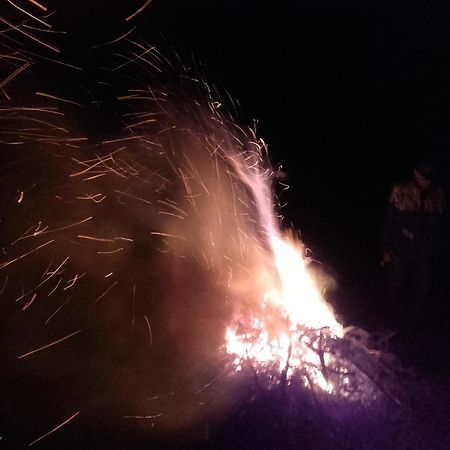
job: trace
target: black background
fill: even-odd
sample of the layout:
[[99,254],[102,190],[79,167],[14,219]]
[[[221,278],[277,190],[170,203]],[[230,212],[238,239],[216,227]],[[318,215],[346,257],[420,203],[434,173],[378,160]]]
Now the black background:
[[176,54],[193,70],[200,67],[210,80],[239,103],[236,119],[243,125],[257,124],[258,133],[267,143],[274,164],[281,164],[288,175],[289,190],[281,194],[285,226],[294,226],[319,261],[335,276],[340,289],[337,302],[348,321],[365,321],[382,308],[382,294],[385,275],[379,265],[381,254],[379,235],[384,208],[392,183],[408,176],[418,159],[429,155],[438,161],[440,182],[448,193],[449,91],[448,87],[450,34],[448,25],[449,7],[446,2],[375,2],[285,1],[274,4],[248,0],[244,2],[235,0],[205,1],[153,0],[143,12],[128,22],[124,19],[141,6],[140,2],[121,3],[83,2],[66,3],[64,9],[58,9],[60,27],[68,31],[64,47],[73,60],[83,59],[93,44],[112,40],[136,25],[139,36],[171,57]]

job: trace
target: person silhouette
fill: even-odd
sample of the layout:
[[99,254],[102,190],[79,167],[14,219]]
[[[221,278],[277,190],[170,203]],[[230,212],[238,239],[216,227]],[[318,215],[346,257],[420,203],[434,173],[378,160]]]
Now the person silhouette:
[[389,269],[389,275],[387,293],[388,307],[397,319],[399,313],[408,317],[411,307],[416,314],[421,314],[430,292],[430,283],[434,264],[444,241],[444,214],[446,210],[446,200],[444,192],[435,181],[435,165],[429,160],[423,159],[414,167],[412,177],[407,181],[394,184],[391,191],[385,213],[382,229],[382,238],[383,254],[381,264]]

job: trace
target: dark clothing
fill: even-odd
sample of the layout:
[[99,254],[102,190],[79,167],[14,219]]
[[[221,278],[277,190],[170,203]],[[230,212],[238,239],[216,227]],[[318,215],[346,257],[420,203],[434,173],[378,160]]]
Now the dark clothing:
[[391,192],[385,217],[382,234],[384,252],[389,254],[391,258],[390,265],[391,277],[388,289],[388,296],[392,306],[399,302],[402,298],[417,309],[422,307],[429,291],[430,279],[433,264],[444,242],[443,218],[446,207],[444,192],[433,183],[423,188],[414,180],[395,185]]

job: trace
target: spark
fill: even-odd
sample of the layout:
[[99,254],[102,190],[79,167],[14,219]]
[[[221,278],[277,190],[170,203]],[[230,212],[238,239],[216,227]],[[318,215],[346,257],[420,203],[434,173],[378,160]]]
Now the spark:
[[80,414],[80,410],[60,424],[55,427],[47,433],[38,438],[32,442],[27,446],[31,447],[32,446],[43,439],[47,437],[61,428],[71,421]]
[[158,120],[154,118],[150,118],[150,119],[143,120],[139,122],[131,124],[127,126],[125,127],[129,129],[130,129],[143,125],[150,123],[153,123],[157,121]]
[[22,240],[32,237],[40,236],[45,234],[54,233],[66,230],[77,226],[92,220],[93,216],[90,216],[78,222],[58,228],[52,229],[48,229],[48,227],[46,227],[42,230],[38,230],[31,234],[26,234],[15,240],[13,244],[14,244]]
[[60,278],[56,284],[56,286],[51,290],[47,296],[48,297],[54,293],[60,284],[62,280],[62,278]]
[[180,239],[182,240],[186,240],[186,237],[178,235],[171,234],[162,232],[150,232],[151,235],[156,235],[163,236],[167,237]]
[[30,60],[23,57],[23,55],[19,54],[16,52],[12,53],[14,54],[0,54],[0,59],[6,59],[20,62],[25,63],[30,62]]
[[58,145],[61,143],[65,143],[85,141],[89,138],[81,137],[75,138],[63,137],[59,137],[51,135],[44,135],[35,133],[23,132],[17,132],[11,133],[3,130],[3,134],[14,134],[19,135],[23,139],[30,140],[38,142],[51,143]]
[[8,282],[8,276],[6,276],[2,287],[0,291],[0,297],[1,297],[5,289]]
[[79,106],[83,106],[79,103],[71,100],[66,99],[53,95],[46,93],[38,91],[34,93],[36,94],[35,95],[51,99]]
[[63,291],[67,290],[74,286],[74,284],[86,274],[86,272],[85,271],[82,275],[76,274],[74,278],[66,282],[67,286],[63,289]]
[[151,47],[147,48],[144,47],[141,53],[137,54],[133,52],[131,52],[134,56],[134,58],[127,58],[125,62],[120,65],[113,68],[112,70],[113,72],[123,68],[128,65],[137,61],[138,60],[140,60],[150,65],[151,67],[159,72],[162,72],[162,69],[152,63],[143,57],[147,55],[148,54],[154,52],[156,48],[155,47]]
[[23,27],[31,30],[38,31],[43,33],[52,34],[66,34],[66,32],[60,30],[56,30],[45,28],[38,28],[37,26],[33,26],[25,23],[22,23]]
[[134,329],[135,321],[135,309],[136,291],[136,284],[133,284],[132,299],[132,329]]
[[18,298],[17,297],[16,302],[20,301],[21,300],[27,295],[38,289],[54,276],[69,259],[69,257],[66,257],[63,261],[57,268],[57,269],[50,273],[50,275],[42,281],[34,288],[23,294]]
[[185,219],[185,217],[172,213],[165,211],[159,211],[158,214],[162,215],[166,215],[183,220]]
[[50,274],[50,268],[52,264],[51,260],[48,265],[43,272],[41,276],[41,281],[49,272]]
[[101,174],[94,175],[83,179],[83,181],[88,181],[102,177],[106,175],[106,173],[99,173]]
[[148,328],[149,336],[149,346],[151,347],[153,342],[153,338],[150,324],[148,319],[146,315],[144,315],[144,318],[146,322]]
[[[134,94],[129,94],[118,97],[118,100],[124,101],[127,100],[154,100],[156,99],[152,96],[147,94],[147,91],[143,91],[139,90],[139,91],[132,93]],[[153,113],[144,113],[140,112],[142,113],[129,113],[124,116],[128,117],[132,117],[137,116],[141,118],[142,117],[152,116],[155,114]],[[171,127],[168,129],[172,129],[176,127]]]
[[192,192],[191,187],[189,183],[187,175],[185,175],[181,168],[178,168],[179,175],[181,180],[182,181],[186,191],[186,197],[190,203],[194,206],[196,212],[194,197],[195,197]]
[[129,21],[131,20],[139,14],[150,4],[152,0],[147,0],[141,7],[125,19],[127,20],[125,21]]
[[50,320],[68,303],[70,301],[71,297],[68,297],[55,311],[45,322],[44,325],[47,325]]
[[7,0],[9,3],[22,12],[28,16],[42,24],[48,28],[52,28],[50,24],[47,23],[23,9],[14,3],[10,0]]
[[51,58],[43,56],[44,55],[37,54],[28,50],[24,52],[28,55],[31,55],[39,58],[40,59],[64,66],[75,70],[81,71],[84,70],[80,67],[58,60]]
[[124,250],[124,248],[122,247],[114,250],[108,251],[98,251],[95,253],[100,254],[112,254],[120,252]]
[[227,367],[215,377],[196,392],[197,396],[199,394],[210,387],[211,386],[227,372],[229,371],[229,368]]
[[110,238],[102,238],[91,236],[81,235],[77,235],[77,237],[81,239],[92,240],[102,242],[106,242],[111,243],[115,242],[115,240]]
[[43,108],[35,107],[1,107],[0,110],[2,112],[36,112],[47,113],[62,116],[65,114],[57,110],[57,108],[53,107],[47,107]]
[[170,201],[158,200],[158,203],[169,207],[174,209],[182,214],[186,217],[188,216],[188,213],[174,204],[174,202],[169,200]]
[[68,134],[70,132],[66,129],[55,125],[50,122],[35,118],[36,117],[27,117],[26,119],[30,122],[34,122],[38,124],[44,125],[46,128],[49,127],[57,131],[61,131],[64,133]]
[[18,359],[20,359],[24,358],[41,351],[51,347],[60,343],[82,332],[82,328],[64,337],[50,343],[38,348],[28,352],[19,356]]
[[198,180],[201,185],[208,195],[211,195],[207,188],[204,184],[201,177],[198,172],[198,171],[194,166],[188,157],[186,153],[183,153],[183,155],[186,160],[187,161],[192,173],[193,173],[195,178],[196,176]]
[[28,307],[32,305],[37,297],[38,294],[36,293],[34,293],[31,299],[23,306],[22,311],[24,311],[29,308]]
[[[153,112],[140,112],[136,113],[128,113],[124,114],[124,117],[131,117],[135,118],[136,117],[140,119],[146,118],[149,117],[153,117],[157,116],[157,113]],[[132,94],[134,95],[123,96],[118,99],[123,100],[130,99],[133,100],[137,98],[135,96],[138,94]],[[147,98],[149,97],[144,97]]]
[[[133,167],[126,161],[122,159],[118,159],[118,160],[122,165],[127,166],[128,170],[126,172],[133,176],[138,176],[140,172]],[[122,167],[122,168],[124,171],[126,170]]]
[[48,245],[56,241],[53,239],[35,248],[12,260],[4,262],[5,263],[0,264],[0,270],[22,259],[31,254]]
[[77,199],[84,200],[91,200],[95,203],[100,203],[107,198],[107,196],[100,193],[96,193],[98,194],[85,194],[84,198],[80,196],[76,197]]
[[28,0],[28,1],[42,10],[46,12],[47,12],[47,8],[43,5],[35,0]]
[[12,24],[4,18],[0,16],[0,21],[1,21],[11,28],[15,30],[38,43],[52,50],[57,53],[61,52],[58,48],[43,41],[37,38],[31,34],[25,31],[18,26],[16,26]]
[[157,400],[163,398],[175,396],[177,394],[174,392],[168,392],[170,393],[161,394],[148,398],[144,399],[143,402],[145,402]]
[[129,35],[136,29],[136,26],[135,26],[127,32],[115,39],[111,41],[93,46],[94,49],[98,48],[112,44],[116,43],[127,37]]
[[[70,177],[75,177],[86,174],[87,173],[91,171],[95,168],[99,166],[103,166],[108,170],[106,171],[110,171],[114,173],[120,177],[124,178],[126,177],[115,170],[115,169],[107,165],[108,160],[109,161],[114,161],[113,156],[114,155],[110,153],[107,157],[102,157],[97,155],[97,158],[94,163],[89,166],[85,169],[81,171],[74,173],[70,174]],[[83,165],[87,165],[84,162]]]
[[132,140],[135,140],[144,139],[145,136],[132,136],[124,138],[120,138],[109,140],[103,141],[102,144],[108,144],[120,142]]
[[32,64],[28,62],[26,63],[17,69],[0,83],[0,89],[4,89],[2,88],[22,72],[28,69],[31,65]]
[[118,283],[116,280],[112,285],[105,290],[95,301],[94,303],[97,303],[99,301],[113,289]]
[[149,201],[145,199],[131,194],[123,191],[115,190],[113,191],[123,196],[124,196],[137,200],[141,201],[149,205],[153,204]]

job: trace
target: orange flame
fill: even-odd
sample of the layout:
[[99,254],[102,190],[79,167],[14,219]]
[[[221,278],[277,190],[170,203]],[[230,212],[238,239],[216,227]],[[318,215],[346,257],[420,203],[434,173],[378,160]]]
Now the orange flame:
[[264,293],[260,315],[242,320],[238,320],[226,329],[226,352],[234,356],[233,365],[236,371],[240,371],[245,361],[249,361],[254,368],[269,368],[289,378],[300,372],[305,384],[314,384],[330,394],[333,390],[333,385],[327,379],[325,369],[330,361],[331,355],[323,351],[321,344],[322,337],[327,335],[339,338],[344,334],[342,325],[337,321],[331,307],[324,299],[307,269],[307,261],[303,256],[299,243],[291,242],[287,237],[282,238],[276,232],[270,238],[277,280],[270,280],[268,290]]

